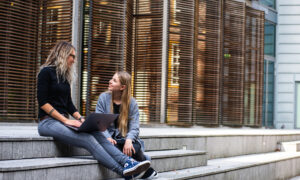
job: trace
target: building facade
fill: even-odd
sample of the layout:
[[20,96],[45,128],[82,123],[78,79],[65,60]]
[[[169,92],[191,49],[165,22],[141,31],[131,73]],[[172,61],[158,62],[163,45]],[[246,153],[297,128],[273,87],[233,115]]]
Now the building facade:
[[[1,121],[5,122],[9,121],[30,122],[36,118],[37,106],[35,99],[35,79],[38,68],[45,60],[50,48],[59,40],[71,40],[77,49],[78,57],[78,79],[73,86],[72,91],[73,99],[83,114],[87,114],[93,111],[99,94],[106,90],[108,81],[116,70],[125,70],[131,73],[133,78],[133,95],[138,101],[142,123],[164,123],[180,125],[217,125],[264,127],[278,127],[277,108],[273,113],[274,101],[274,67],[277,62],[275,57],[275,38],[277,18],[276,4],[273,0],[250,1],[221,0],[158,0],[154,1],[144,0],[118,0],[114,1],[100,0],[85,1],[81,0],[58,0],[22,1],[13,0],[0,3],[7,8],[2,10],[2,17],[0,34],[4,43],[0,50],[2,74],[0,84],[1,89],[0,98],[2,106],[0,110]],[[26,15],[21,9],[30,9]],[[30,20],[28,25],[23,23],[25,19]]]

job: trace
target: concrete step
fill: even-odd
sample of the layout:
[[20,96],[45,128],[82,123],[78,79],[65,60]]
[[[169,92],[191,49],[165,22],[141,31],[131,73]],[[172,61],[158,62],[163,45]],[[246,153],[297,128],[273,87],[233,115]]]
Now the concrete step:
[[286,152],[299,152],[300,150],[300,141],[291,141],[289,142],[281,142],[281,151]]
[[[296,130],[281,130],[259,129],[253,129],[213,128],[141,128],[140,137],[144,140],[146,151],[159,150],[185,149],[194,150],[202,150],[207,152],[208,159],[224,158],[229,157],[251,154],[274,152],[274,151],[278,150],[278,143],[283,142],[295,141],[300,140],[300,131]],[[75,156],[90,155],[86,150],[79,148],[75,148],[60,144],[49,137],[42,137],[38,135],[37,128],[36,126],[0,126],[0,160],[32,158],[55,157]]]
[[[109,170],[98,164],[98,161],[94,160],[91,156],[78,156],[76,157],[69,157],[47,158],[26,159],[16,160],[6,160],[0,161],[0,179],[6,180],[21,179],[101,179],[118,178],[119,176],[115,173]],[[147,154],[151,156],[152,160],[152,167],[160,172],[165,171],[170,171],[182,169],[188,167],[196,167],[206,165],[207,160],[205,152],[201,151],[189,150],[173,150],[169,151],[157,151],[147,152]]]
[[300,152],[272,152],[274,153],[269,153],[249,155],[209,160],[208,159],[207,166],[199,167],[167,172],[159,173],[159,179],[163,180],[168,179],[177,180],[190,179],[211,180],[209,179],[236,180],[254,180],[263,180],[284,179],[288,179],[300,175],[300,166],[298,165],[300,162]]

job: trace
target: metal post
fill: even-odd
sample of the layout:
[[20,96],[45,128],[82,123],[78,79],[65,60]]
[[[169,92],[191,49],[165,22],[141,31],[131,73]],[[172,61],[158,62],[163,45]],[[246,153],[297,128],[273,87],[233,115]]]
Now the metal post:
[[75,106],[79,109],[80,107],[80,95],[81,75],[81,66],[82,42],[82,31],[83,23],[82,25],[83,19],[83,0],[73,0],[73,5],[72,24],[72,44],[76,49],[76,55],[77,59],[76,66],[77,77],[76,78],[72,84],[71,88],[72,100]]
[[163,25],[162,44],[162,67],[161,86],[161,106],[160,119],[160,123],[165,123],[166,121],[166,114],[165,116],[166,108],[166,101],[167,75],[167,71],[168,53],[168,14],[169,10],[168,5],[168,0],[164,0],[163,3]]

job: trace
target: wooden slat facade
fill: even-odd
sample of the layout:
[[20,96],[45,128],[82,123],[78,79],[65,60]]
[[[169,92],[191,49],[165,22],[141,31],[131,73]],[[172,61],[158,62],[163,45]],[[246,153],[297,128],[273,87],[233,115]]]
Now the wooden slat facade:
[[162,53],[162,29],[163,25],[162,21],[163,7],[163,0],[157,0],[153,1],[147,0],[135,0],[133,19],[134,17],[133,56],[133,94],[138,103],[140,112],[140,122],[160,122],[161,105],[160,107],[161,99],[161,93]]
[[[132,74],[132,94],[137,100],[140,110],[140,121],[145,123],[154,122],[160,122],[162,98],[166,98],[166,123],[181,125],[234,125],[261,126],[263,78],[264,13],[246,6],[245,3],[229,0],[168,0],[168,31],[167,35],[168,47],[167,68],[162,70],[163,13],[163,0],[118,0],[114,1],[86,0],[84,7],[83,46],[81,83],[81,112],[86,115],[95,110],[96,105],[99,94],[107,90],[109,81],[116,70],[125,70]],[[71,41],[72,33],[72,0],[46,0],[34,1],[30,0],[20,1],[0,1],[0,39],[4,45],[0,47],[0,121],[31,121],[36,119],[37,109],[35,89],[36,83],[36,76],[39,66],[45,61],[50,49],[59,40]],[[166,83],[166,97],[161,97],[162,81],[162,71],[167,71]]]
[[245,50],[244,46],[245,38],[245,5],[244,3],[231,0],[225,0],[223,9],[224,9],[223,21],[224,27],[223,36],[223,53],[224,55],[222,65],[222,77],[221,108],[221,114],[220,118],[221,124],[230,125],[242,125],[243,121],[244,91],[244,64]]
[[0,121],[17,122],[31,122],[37,119],[36,86],[36,76],[39,70],[39,66],[45,61],[51,47],[55,44],[57,40],[71,40],[72,18],[72,1],[60,0],[42,0],[38,1],[28,0],[16,0],[12,1],[0,1],[0,14],[1,18],[0,23],[0,42],[1,40],[0,52]]
[[85,18],[84,37],[84,52],[82,80],[81,109],[82,113],[86,115],[94,111],[100,93],[107,90],[109,81],[117,70],[126,70],[125,67],[131,70],[130,64],[126,63],[126,43],[128,43],[126,32],[128,24],[128,18],[126,15],[128,6],[132,5],[131,1],[118,0],[114,1],[90,0],[92,1],[86,1],[85,8],[85,13],[84,20]]
[[245,50],[246,48],[245,57],[245,69],[244,92],[244,125],[253,126],[260,126],[262,122],[262,115],[263,79],[263,73],[264,51],[264,45],[263,41],[264,35],[264,13],[249,7],[246,7],[246,24],[245,22],[246,30],[245,28],[246,33]]
[[222,1],[216,0],[198,0],[196,7],[196,18],[195,41],[194,66],[194,77],[193,116],[193,120],[195,124],[202,124],[215,125],[219,123],[220,91],[221,74],[222,46],[222,35],[220,29],[222,29]]
[[170,0],[169,29],[169,46],[168,69],[167,100],[167,104],[166,108],[167,112],[167,122],[171,124],[175,123],[178,124],[192,124],[192,114],[193,106],[192,108],[193,96],[193,62],[194,40],[194,0]]

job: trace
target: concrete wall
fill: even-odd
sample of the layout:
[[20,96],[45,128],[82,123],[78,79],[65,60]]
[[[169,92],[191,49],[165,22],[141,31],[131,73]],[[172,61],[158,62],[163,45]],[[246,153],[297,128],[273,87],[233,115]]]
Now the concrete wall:
[[274,123],[276,128],[282,128],[293,129],[295,126],[295,119],[296,91],[295,84],[298,80],[300,83],[300,17],[300,0],[277,0],[278,20],[277,33],[276,52],[275,75],[275,107],[274,111],[275,121]]

